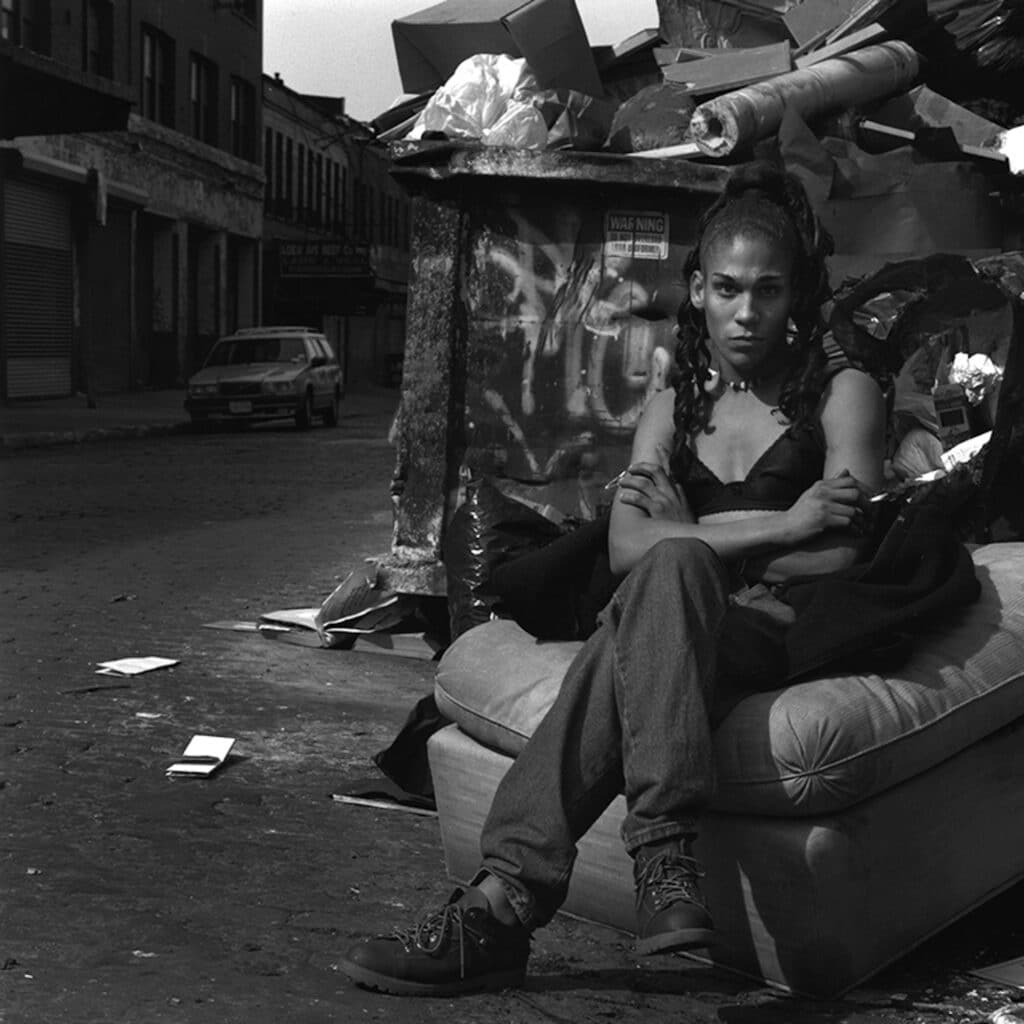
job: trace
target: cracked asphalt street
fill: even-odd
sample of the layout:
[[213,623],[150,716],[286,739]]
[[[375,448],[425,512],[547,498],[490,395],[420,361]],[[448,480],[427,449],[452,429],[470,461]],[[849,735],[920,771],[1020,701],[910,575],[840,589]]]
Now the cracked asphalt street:
[[[375,772],[369,758],[391,740],[415,701],[432,688],[432,665],[415,659],[308,648],[205,625],[220,620],[254,621],[264,611],[317,605],[347,573],[387,550],[392,525],[388,487],[394,456],[385,438],[393,407],[384,401],[376,411],[343,419],[341,428],[299,432],[288,426],[200,435],[183,434],[14,451],[1,455],[3,536],[0,540],[0,816],[0,1023],[5,1024],[196,1022],[290,1024],[375,1020],[405,1022],[807,1022],[979,1021],[1012,995],[965,973],[970,967],[1024,953],[1024,886],[975,913],[843,1000],[816,1003],[779,995],[756,984],[677,957],[639,966],[627,936],[560,917],[537,937],[527,990],[453,1000],[399,1000],[354,989],[334,967],[338,952],[358,937],[404,924],[449,892],[434,819],[334,803],[329,794]],[[195,732],[236,737],[233,759],[210,779],[169,781],[163,773]],[[178,658],[176,667],[128,679],[95,675],[95,662],[132,654]]]

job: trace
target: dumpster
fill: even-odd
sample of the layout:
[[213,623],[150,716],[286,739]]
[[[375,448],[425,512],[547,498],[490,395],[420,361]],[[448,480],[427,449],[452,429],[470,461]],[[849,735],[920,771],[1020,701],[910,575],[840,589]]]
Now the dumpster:
[[412,594],[443,595],[446,588],[441,553],[445,530],[466,480],[485,477],[503,481],[515,496],[584,520],[595,517],[609,497],[604,485],[628,463],[632,432],[648,395],[664,385],[675,344],[676,313],[682,294],[681,268],[700,213],[721,189],[729,169],[692,162],[634,158],[594,153],[499,149],[448,143],[404,142],[393,147],[393,172],[415,196],[406,342],[393,490],[394,524],[392,550],[379,561],[381,577],[392,589]]
[[[415,197],[401,410],[392,496],[394,516],[392,548],[379,562],[383,581],[399,592],[439,596],[447,593],[441,554],[446,528],[468,479],[491,478],[519,499],[583,520],[595,518],[611,497],[604,484],[627,465],[632,434],[646,399],[665,382],[674,351],[676,314],[684,286],[680,271],[700,214],[722,188],[731,168],[717,164],[580,151],[503,149],[461,142],[405,141],[392,146],[392,172]],[[870,158],[885,187],[849,186],[848,195],[820,198],[818,212],[837,241],[831,264],[833,283],[877,269],[885,263],[938,251],[977,257],[1002,251],[1004,220],[990,177],[968,162],[915,162],[905,150]]]

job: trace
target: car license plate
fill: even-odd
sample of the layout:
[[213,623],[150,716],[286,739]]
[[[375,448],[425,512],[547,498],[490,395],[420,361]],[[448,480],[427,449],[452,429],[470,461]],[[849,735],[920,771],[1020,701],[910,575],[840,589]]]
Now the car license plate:
[[229,401],[229,411],[233,414],[248,414],[252,412],[252,401]]

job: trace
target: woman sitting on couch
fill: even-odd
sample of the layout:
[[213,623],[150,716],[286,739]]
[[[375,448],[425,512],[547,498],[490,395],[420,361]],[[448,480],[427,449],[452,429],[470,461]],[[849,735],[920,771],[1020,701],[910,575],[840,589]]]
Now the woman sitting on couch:
[[819,227],[799,182],[775,168],[759,164],[738,170],[703,218],[685,269],[690,298],[681,307],[676,381],[650,401],[635,432],[631,464],[619,483],[608,536],[612,569],[624,578],[566,675],[556,702],[501,782],[481,837],[482,863],[473,884],[409,931],[359,943],[340,962],[341,969],[362,986],[400,995],[448,995],[523,983],[532,930],[547,923],[565,899],[578,841],[619,792],[627,798],[622,838],[634,861],[639,954],[707,946],[714,926],[698,885],[702,871],[691,849],[714,788],[711,731],[746,690],[775,688],[785,676],[784,636],[796,613],[773,593],[772,585],[796,575],[824,574],[844,568],[864,557],[866,497],[881,486],[886,409],[878,384],[859,369],[830,365],[823,350],[820,304],[829,296],[825,260],[830,241]]

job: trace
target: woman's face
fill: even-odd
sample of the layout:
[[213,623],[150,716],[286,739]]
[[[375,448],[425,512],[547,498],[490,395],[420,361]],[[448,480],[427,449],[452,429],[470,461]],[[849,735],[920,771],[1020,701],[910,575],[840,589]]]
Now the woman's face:
[[690,282],[691,303],[704,313],[711,349],[727,379],[748,378],[768,372],[776,366],[778,357],[784,350],[787,325],[793,300],[790,256],[779,246],[757,236],[738,235],[712,243],[702,260],[702,269],[694,272]]

